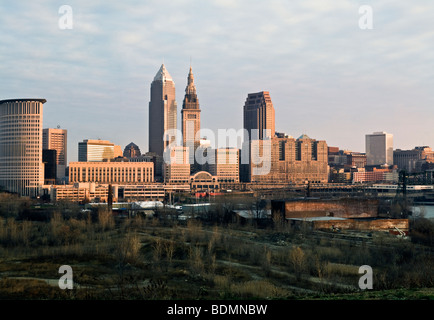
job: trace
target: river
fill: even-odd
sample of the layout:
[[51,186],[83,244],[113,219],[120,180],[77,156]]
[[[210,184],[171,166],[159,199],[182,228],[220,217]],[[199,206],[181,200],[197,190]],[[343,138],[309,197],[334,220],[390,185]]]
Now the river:
[[434,205],[421,205],[417,204],[412,207],[413,213],[413,217],[418,217],[422,214],[425,218],[434,219]]

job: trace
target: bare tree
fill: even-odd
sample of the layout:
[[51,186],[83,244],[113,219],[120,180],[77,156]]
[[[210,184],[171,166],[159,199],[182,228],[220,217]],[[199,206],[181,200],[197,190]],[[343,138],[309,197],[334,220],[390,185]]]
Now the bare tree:
[[306,257],[304,252],[299,246],[292,248],[289,254],[289,260],[292,267],[298,280],[300,280],[302,272],[304,271],[306,261]]

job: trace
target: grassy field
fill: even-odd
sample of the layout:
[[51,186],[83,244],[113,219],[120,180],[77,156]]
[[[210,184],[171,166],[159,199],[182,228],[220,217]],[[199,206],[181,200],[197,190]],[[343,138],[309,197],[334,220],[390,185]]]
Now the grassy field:
[[[251,224],[241,225],[237,223],[213,224],[197,220],[189,220],[183,222],[137,216],[133,218],[116,219],[104,209],[92,215],[67,214],[56,210],[46,221],[32,221],[4,215],[0,218],[0,299],[89,299],[93,300],[120,299],[134,300],[139,299],[312,299],[413,299],[434,299],[433,278],[434,254],[431,245],[382,233],[375,233],[365,240],[348,235],[338,238],[332,232],[315,232],[306,228],[294,229],[286,225],[259,227]],[[58,283],[60,277],[59,270],[60,265],[71,265],[73,272],[74,290],[60,289]],[[358,272],[360,265],[370,265],[373,270],[373,289],[361,290],[357,284],[361,276]],[[427,231],[419,228],[418,233]]]

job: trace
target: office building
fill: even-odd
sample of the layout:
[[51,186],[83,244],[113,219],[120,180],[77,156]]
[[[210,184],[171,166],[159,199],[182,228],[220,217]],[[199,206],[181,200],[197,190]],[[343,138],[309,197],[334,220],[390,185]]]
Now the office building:
[[125,147],[123,152],[123,156],[129,159],[134,158],[140,157],[141,155],[140,149],[137,145],[132,142]]
[[404,150],[398,149],[393,151],[393,163],[397,166],[399,170],[404,170],[408,172],[419,172],[424,171],[424,167],[428,164],[434,164],[434,151],[430,147],[426,146],[418,146],[411,150]]
[[361,169],[358,171],[352,173],[353,176],[352,181],[354,183],[369,183],[367,182],[397,183],[399,178],[399,174],[396,170],[392,168],[392,169],[387,167],[379,168],[374,167],[369,171]]
[[326,142],[322,140],[318,141],[304,134],[297,139],[291,137],[279,138],[275,137],[268,140],[255,140],[251,141],[251,147],[250,160],[248,166],[248,182],[266,183],[270,184],[277,183],[305,184],[310,183],[327,183],[329,171],[328,160],[328,151]]
[[120,145],[114,145],[114,158],[121,158],[123,157],[123,153],[122,149]]
[[190,175],[189,148],[181,146],[177,146],[170,149],[170,157],[167,157],[164,161],[163,167],[164,181],[166,183],[177,183],[175,184],[184,183],[189,183]]
[[95,182],[109,184],[125,184],[146,183],[154,181],[154,164],[151,162],[70,162],[69,167],[69,184],[80,182]]
[[375,132],[372,134],[368,134],[365,136],[366,140],[366,150],[367,166],[375,166],[386,165],[390,166],[393,165],[393,135],[389,133],[383,132]]
[[196,87],[194,83],[194,79],[191,66],[188,76],[188,82],[185,90],[185,94],[183,102],[182,111],[181,109],[182,124],[183,146],[190,149],[189,153],[191,158],[189,161],[193,163],[195,151],[200,143],[200,138],[198,135],[200,128],[200,113],[199,102],[196,91]]
[[336,168],[343,168],[347,169],[354,168],[364,168],[366,165],[366,154],[357,152],[353,152],[348,150],[340,150],[336,147],[328,147],[328,162],[329,166]]
[[149,152],[154,153],[158,156],[163,156],[164,151],[168,144],[176,141],[176,136],[175,132],[177,128],[177,106],[175,92],[175,84],[172,78],[163,64],[155,76],[151,84],[149,108]]
[[240,182],[239,174],[239,150],[234,148],[219,148],[217,149],[210,149],[208,150],[212,155],[209,166],[209,173],[212,175],[217,177],[218,182],[232,183],[236,183]]
[[243,111],[244,127],[248,136],[244,136],[244,142],[251,140],[262,140],[262,139],[274,137],[275,133],[275,113],[269,92],[265,91],[255,93],[250,93],[246,99]]
[[358,168],[363,168],[366,166],[367,162],[367,158],[365,153],[354,152],[350,152],[347,156],[347,165]]
[[49,192],[51,201],[55,202],[63,200],[85,203],[90,201],[103,202],[108,202],[108,190],[109,184],[97,184],[94,182],[88,182],[86,183],[76,183],[64,185],[54,185],[49,188]]
[[[190,192],[190,184],[168,185],[161,183],[147,183],[145,184],[118,184],[112,185],[113,202],[131,202],[131,204],[122,203],[122,207],[134,206],[133,202],[142,201],[164,201],[167,194],[172,194],[182,192]],[[58,185],[50,186],[47,191],[53,201],[67,200],[77,202],[86,202],[90,201],[95,202],[108,202],[108,188],[109,184],[101,184],[93,182],[81,182],[67,185]]]
[[42,136],[43,114],[43,104],[47,101],[44,99],[10,99],[0,101],[0,186],[10,192],[17,193],[22,196],[27,196],[34,197],[39,195],[42,186],[44,182],[44,165],[42,161]]
[[58,180],[62,179],[66,176],[67,158],[67,130],[58,128],[45,128],[42,133],[43,137],[43,150],[56,150],[56,179]]
[[115,144],[109,141],[105,140],[95,140],[87,139],[78,143],[78,161],[83,162],[104,161],[111,160],[123,154],[120,146],[115,146]]
[[44,164],[44,184],[56,184],[57,174],[57,150],[46,149],[42,149],[42,160]]

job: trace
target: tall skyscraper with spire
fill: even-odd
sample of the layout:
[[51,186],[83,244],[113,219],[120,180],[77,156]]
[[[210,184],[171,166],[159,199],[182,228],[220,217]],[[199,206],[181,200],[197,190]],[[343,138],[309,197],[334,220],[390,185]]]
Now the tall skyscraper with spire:
[[[188,82],[185,90],[185,94],[183,102],[183,106],[181,111],[182,123],[183,145],[190,149],[190,160],[194,157],[195,151],[200,144],[200,137],[196,135],[200,129],[200,111],[199,102],[196,91],[196,87],[194,83],[194,78],[191,66],[188,76]],[[194,163],[191,160],[190,163]]]
[[[175,98],[175,83],[163,63],[151,83],[151,96],[149,104],[149,151],[159,156],[163,156],[165,148],[171,143],[175,142],[176,140],[175,132],[177,128],[177,104]],[[165,135],[170,138],[166,140]],[[168,130],[174,130],[171,132]],[[168,133],[171,136],[167,136]]]

